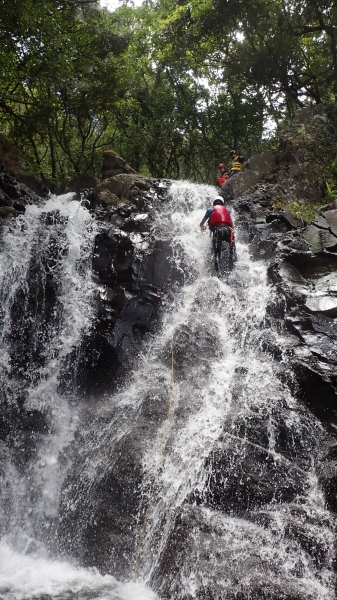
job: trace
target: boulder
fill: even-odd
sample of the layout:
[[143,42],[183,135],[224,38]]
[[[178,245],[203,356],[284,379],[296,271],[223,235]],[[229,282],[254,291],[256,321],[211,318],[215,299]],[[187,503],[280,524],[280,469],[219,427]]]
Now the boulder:
[[[205,468],[208,475],[201,498],[196,495],[196,501],[211,508],[233,514],[242,515],[247,509],[255,509],[275,500],[281,502],[293,502],[298,495],[306,492],[308,488],[308,482],[304,472],[294,464],[290,464],[286,461],[280,460],[280,455],[275,455],[258,443],[260,439],[251,443],[248,439],[237,439],[233,438],[230,445],[219,443],[206,462]],[[290,446],[291,436],[289,431],[288,436],[288,446]],[[268,431],[265,427],[265,436],[268,443]],[[256,429],[252,432],[256,434]],[[299,451],[297,455],[299,460]]]
[[256,184],[267,174],[274,164],[274,157],[272,153],[268,151],[264,151],[264,152],[249,159],[246,166],[242,172],[234,176],[230,177],[227,181],[223,183],[222,188],[225,192],[230,194],[232,197],[236,198],[240,196],[245,192]]
[[117,175],[125,173],[128,174],[137,174],[137,172],[121,157],[113,150],[106,150],[103,154],[102,180],[109,179]]
[[67,192],[75,192],[78,196],[84,190],[93,188],[98,185],[99,179],[92,175],[87,173],[82,173],[84,174],[79,174],[72,178],[68,185]]
[[93,195],[96,200],[103,197],[99,195],[104,191],[103,198],[111,198],[113,204],[113,197],[105,193],[108,192],[120,199],[122,198],[129,201],[137,206],[142,205],[142,193],[150,189],[151,185],[151,180],[143,176],[136,174],[121,173],[102,182],[93,189]]
[[[151,579],[152,586],[163,600],[213,600],[217,599],[238,600],[316,600],[317,594],[311,582],[304,579],[307,563],[314,560],[320,569],[323,569],[328,556],[327,547],[313,533],[312,529],[319,521],[319,514],[308,516],[299,506],[287,510],[275,504],[274,510],[266,510],[251,514],[251,520],[237,519],[230,515],[224,515],[197,507],[184,506],[172,516],[173,523],[171,533],[164,548],[160,548],[159,559]],[[284,535],[279,537],[275,534],[278,520],[284,524]],[[285,555],[288,559],[285,567]]]
[[295,217],[290,211],[286,210],[281,210],[283,211],[272,212],[267,215],[266,220],[267,223],[271,222],[274,220],[278,219],[287,225],[289,229],[304,228],[304,222],[300,219]]
[[329,209],[322,212],[318,213],[314,219],[313,224],[320,228],[326,229],[330,231],[336,238],[336,244],[337,242],[337,209]]
[[332,317],[337,317],[337,273],[332,273],[318,279],[314,284],[314,288],[308,295],[305,304],[306,308],[312,312]]
[[322,216],[317,216],[313,224],[309,225],[303,234],[304,239],[309,243],[311,251],[315,254],[323,252],[326,250],[330,251],[334,249],[337,245],[337,235],[330,231],[329,224]]
[[97,195],[97,201],[108,207],[116,207],[121,204],[123,204],[124,200],[119,198],[115,194],[111,192],[107,189],[102,189]]

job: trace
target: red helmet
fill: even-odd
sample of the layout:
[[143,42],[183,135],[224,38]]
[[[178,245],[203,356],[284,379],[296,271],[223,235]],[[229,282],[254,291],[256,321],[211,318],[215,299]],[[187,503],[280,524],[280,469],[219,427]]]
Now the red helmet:
[[220,163],[218,166],[218,168],[225,168],[226,170],[226,164],[224,163]]

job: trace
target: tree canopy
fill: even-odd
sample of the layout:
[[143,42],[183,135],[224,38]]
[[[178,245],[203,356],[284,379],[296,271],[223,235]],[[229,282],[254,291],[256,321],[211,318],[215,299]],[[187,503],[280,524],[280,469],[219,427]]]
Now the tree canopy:
[[142,173],[157,177],[186,178],[198,181],[213,181],[215,164],[227,159],[231,148],[236,147],[247,156],[258,151],[267,143],[269,122],[277,124],[299,107],[324,101],[335,102],[337,90],[337,7],[335,1],[323,0],[192,0],[147,0],[139,9],[125,4],[113,13],[101,8],[95,0],[2,0],[0,31],[0,116],[1,130],[23,150],[31,166],[41,177],[54,179],[63,187],[73,174],[89,172],[100,176],[102,149],[113,148]]

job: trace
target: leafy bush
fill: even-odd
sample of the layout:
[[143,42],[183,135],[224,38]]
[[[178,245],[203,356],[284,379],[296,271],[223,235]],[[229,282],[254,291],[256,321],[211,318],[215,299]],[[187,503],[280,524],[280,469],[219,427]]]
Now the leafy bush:
[[288,201],[288,199],[284,197],[279,197],[274,200],[273,205],[274,210],[283,210],[288,211],[297,218],[302,220],[303,222],[307,224],[313,221],[316,214],[325,203],[317,204],[303,203],[296,201]]

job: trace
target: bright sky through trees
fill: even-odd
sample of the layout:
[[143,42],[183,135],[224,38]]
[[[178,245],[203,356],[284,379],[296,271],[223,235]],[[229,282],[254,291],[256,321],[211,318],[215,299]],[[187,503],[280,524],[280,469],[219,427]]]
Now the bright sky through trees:
[[[123,4],[123,0],[100,0],[100,3],[102,7],[106,7],[109,11],[113,12],[115,10]],[[138,6],[142,4],[143,0],[132,0],[133,4],[136,6]]]

